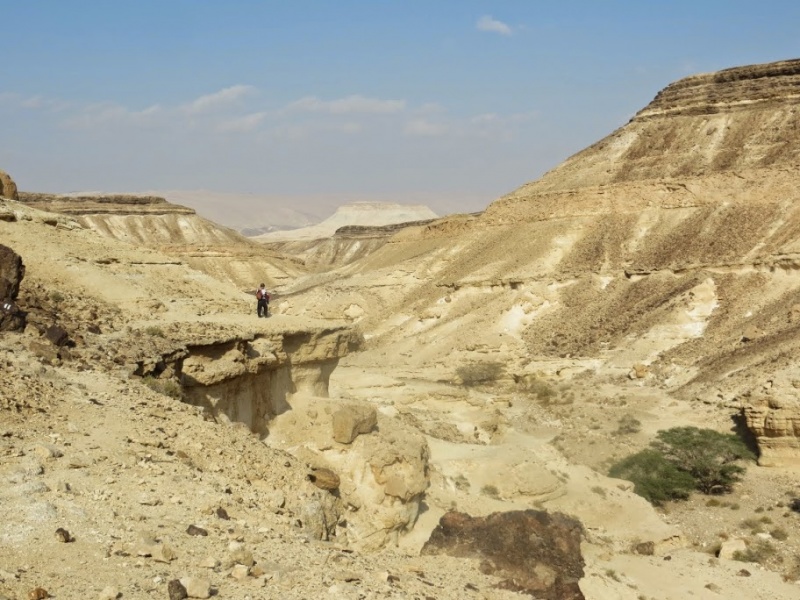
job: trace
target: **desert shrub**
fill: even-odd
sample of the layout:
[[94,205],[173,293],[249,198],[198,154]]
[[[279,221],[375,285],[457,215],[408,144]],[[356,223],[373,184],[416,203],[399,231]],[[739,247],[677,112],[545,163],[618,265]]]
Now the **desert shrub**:
[[795,498],[789,503],[789,507],[792,511],[800,513],[800,498]]
[[458,474],[454,479],[454,484],[457,489],[461,491],[468,491],[470,488],[470,481],[462,474]]
[[498,362],[479,362],[475,363],[468,363],[457,368],[456,373],[464,385],[469,386],[476,386],[494,382],[499,379],[503,372],[503,365]]
[[[755,459],[754,455],[741,440],[731,434],[724,434],[711,430],[692,427],[680,427],[658,432],[656,441],[652,442],[650,448],[633,455],[613,465],[609,472],[611,476],[629,480],[635,484],[634,491],[658,506],[669,500],[687,498],[690,491],[695,490],[708,494],[716,494],[730,492],[734,483],[738,481],[745,469],[733,461],[746,458]],[[730,508],[735,510],[740,507],[731,503]]]
[[773,529],[769,532],[772,538],[777,539],[775,540],[785,541],[789,536],[788,532],[784,529],[780,527]]
[[[547,381],[536,375],[529,374],[523,375],[515,375],[514,379],[518,386],[524,391],[534,396],[540,402],[544,404],[550,404],[558,395],[558,390]],[[564,403],[569,404],[573,403],[575,398],[574,392],[570,392],[564,395],[565,400]],[[569,385],[562,385],[562,391],[567,392],[569,389]]]
[[761,521],[757,519],[753,518],[747,518],[740,523],[740,527],[744,529],[750,529],[752,533],[757,533],[763,530]]
[[160,327],[156,326],[148,326],[145,330],[146,334],[156,337],[165,337],[164,331]]
[[183,394],[181,385],[173,379],[158,379],[151,376],[147,376],[141,381],[151,389],[157,392],[176,399],[181,399]]
[[776,547],[767,540],[760,540],[746,547],[746,550],[734,552],[733,557],[734,560],[745,562],[751,562],[761,564],[767,562],[770,558],[776,554]]
[[592,492],[598,495],[603,498],[607,498],[607,493],[605,489],[600,486],[593,486],[591,489]]
[[619,434],[634,434],[641,431],[641,422],[632,415],[626,414],[619,418],[617,432]]
[[652,446],[678,468],[692,476],[697,490],[707,494],[725,493],[731,491],[733,484],[740,480],[745,468],[733,462],[742,459],[755,459],[756,457],[743,441],[733,434],[725,434],[712,430],[693,427],[679,427],[657,432],[658,439]]
[[488,484],[481,487],[481,493],[486,496],[496,499],[499,499],[500,495],[499,496],[499,491],[495,485]]
[[62,303],[65,299],[64,295],[57,291],[52,291],[50,294],[50,298],[52,302],[57,303]]
[[659,506],[670,500],[686,499],[695,487],[694,479],[687,473],[679,469],[659,452],[653,449],[645,449],[618,462],[609,469],[609,476],[634,482],[634,492],[643,497],[653,504]]

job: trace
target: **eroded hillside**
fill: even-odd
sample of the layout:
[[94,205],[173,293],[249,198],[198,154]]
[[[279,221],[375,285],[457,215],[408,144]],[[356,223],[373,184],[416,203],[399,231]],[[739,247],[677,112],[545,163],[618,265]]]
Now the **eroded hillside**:
[[163,198],[152,196],[120,195],[57,195],[21,192],[20,199],[23,203],[36,208],[70,216],[77,222],[108,238],[155,249],[175,257],[191,267],[229,284],[238,290],[254,290],[260,282],[268,282],[270,289],[307,272],[301,261],[281,255],[249,240],[235,231],[202,218],[192,209],[166,202]]

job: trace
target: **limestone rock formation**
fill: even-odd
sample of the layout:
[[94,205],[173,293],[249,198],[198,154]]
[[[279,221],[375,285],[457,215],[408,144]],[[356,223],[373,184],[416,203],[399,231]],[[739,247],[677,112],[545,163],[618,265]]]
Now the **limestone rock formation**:
[[791,467],[800,465],[800,402],[793,398],[780,398],[772,396],[754,404],[748,405],[743,408],[743,414],[748,428],[756,438],[759,449],[759,465],[766,466]]
[[343,505],[349,509],[347,525],[336,533],[353,546],[365,550],[374,550],[396,542],[401,534],[408,532],[416,522],[423,496],[429,485],[429,448],[423,436],[390,418],[377,415],[377,427],[372,426],[348,444],[337,444],[334,439],[334,416],[343,409],[353,409],[355,413],[365,416],[365,424],[371,423],[375,408],[351,400],[343,407],[340,402],[318,397],[296,394],[287,399],[290,409],[270,420],[268,441],[285,449],[312,466],[316,471],[329,470],[338,476],[338,491]]
[[18,200],[18,193],[16,184],[10,176],[4,171],[0,170],[0,197],[2,197],[13,200]]
[[541,511],[527,510],[491,514],[485,517],[474,517],[458,512],[448,512],[441,519],[422,551],[424,555],[447,553],[451,556],[480,559],[482,571],[500,577],[502,588],[528,593],[535,597],[550,600],[582,600],[584,596],[577,583],[583,576],[583,560],[580,546],[584,530],[578,521],[559,513],[551,514]]

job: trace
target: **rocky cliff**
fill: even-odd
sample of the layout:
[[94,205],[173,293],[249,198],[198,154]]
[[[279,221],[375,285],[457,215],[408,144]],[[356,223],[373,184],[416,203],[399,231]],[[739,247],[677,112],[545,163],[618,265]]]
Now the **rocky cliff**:
[[775,168],[790,168],[800,163],[800,58],[773,63],[732,68],[714,73],[690,76],[667,86],[627,124],[600,141],[571,157],[537,181],[522,187],[511,195],[517,197],[539,192],[670,178],[689,178],[750,169]]

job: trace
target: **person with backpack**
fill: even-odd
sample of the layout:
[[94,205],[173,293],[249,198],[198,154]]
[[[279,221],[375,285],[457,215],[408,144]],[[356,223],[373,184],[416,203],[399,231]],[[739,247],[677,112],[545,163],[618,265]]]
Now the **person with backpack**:
[[269,316],[269,305],[270,295],[267,291],[264,283],[261,283],[256,293],[257,303],[257,313],[259,318]]

